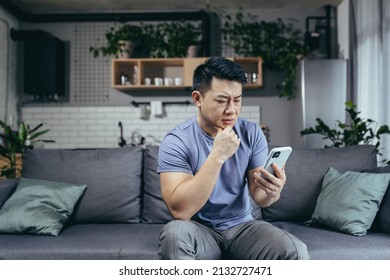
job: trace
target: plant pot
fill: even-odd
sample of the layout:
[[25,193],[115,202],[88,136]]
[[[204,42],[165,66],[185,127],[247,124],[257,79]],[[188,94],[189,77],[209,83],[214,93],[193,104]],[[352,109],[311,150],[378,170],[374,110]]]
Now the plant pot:
[[[16,173],[16,177],[20,177],[21,176],[22,164],[22,154],[16,154],[16,167],[17,171]],[[4,156],[0,156],[0,170],[5,166],[9,166],[10,164],[9,160],[8,159],[3,157]],[[4,175],[3,177],[0,177],[0,179],[5,179]]]
[[198,57],[199,55],[200,50],[200,46],[196,45],[190,45],[187,50],[187,57],[189,58]]
[[118,58],[128,58],[132,57],[134,48],[134,43],[129,41],[125,41],[121,40],[122,41],[118,41],[118,42],[120,45],[118,53]]

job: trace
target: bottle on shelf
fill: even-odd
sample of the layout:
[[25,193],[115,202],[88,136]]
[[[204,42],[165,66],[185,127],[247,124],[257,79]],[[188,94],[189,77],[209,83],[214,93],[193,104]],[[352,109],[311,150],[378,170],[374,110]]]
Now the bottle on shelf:
[[136,64],[133,69],[134,69],[133,79],[133,83],[135,86],[138,82],[138,67]]

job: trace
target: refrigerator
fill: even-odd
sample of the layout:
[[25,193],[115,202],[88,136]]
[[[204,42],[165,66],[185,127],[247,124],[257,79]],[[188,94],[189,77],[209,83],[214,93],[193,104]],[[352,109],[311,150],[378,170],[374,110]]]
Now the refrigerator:
[[326,145],[331,145],[332,141],[324,140],[322,135],[316,134],[301,136],[299,132],[305,128],[314,127],[317,125],[316,118],[320,118],[331,128],[336,128],[338,120],[345,123],[346,117],[345,104],[347,97],[347,60],[335,59],[303,59],[298,66],[297,85],[298,91],[295,106],[296,115],[294,131],[299,131],[294,141],[294,146],[300,148],[322,148]]

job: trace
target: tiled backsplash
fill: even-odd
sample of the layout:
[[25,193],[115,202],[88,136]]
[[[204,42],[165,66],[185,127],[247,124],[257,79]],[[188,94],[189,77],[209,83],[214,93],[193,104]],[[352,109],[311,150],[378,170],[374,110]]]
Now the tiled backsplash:
[[[42,128],[51,130],[40,139],[47,139],[54,140],[55,143],[36,144],[36,146],[47,148],[99,148],[118,147],[120,136],[120,132],[119,121],[123,126],[123,137],[128,144],[139,144],[141,137],[145,138],[144,144],[149,144],[158,145],[168,131],[169,131],[178,124],[193,116],[197,113],[197,108],[193,105],[184,106],[176,105],[165,105],[162,118],[151,115],[147,118],[142,118],[145,106],[135,107],[124,107],[112,106],[108,107],[74,106],[58,106],[48,107],[44,106],[40,107],[36,106],[26,107],[22,108],[22,120],[32,127],[42,122],[45,124]],[[243,106],[241,110],[241,117],[245,118],[260,124],[260,110],[259,106]]]

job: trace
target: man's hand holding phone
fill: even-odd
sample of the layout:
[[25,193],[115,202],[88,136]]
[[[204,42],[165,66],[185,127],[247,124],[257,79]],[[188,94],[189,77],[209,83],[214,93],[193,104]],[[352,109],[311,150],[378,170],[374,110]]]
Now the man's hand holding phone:
[[[259,169],[257,171],[254,175],[255,184],[257,188],[263,190],[266,196],[260,199],[262,208],[268,206],[278,200],[281,192],[283,188],[286,181],[285,168],[286,162],[292,150],[291,147],[279,147],[271,150],[267,158],[265,165]],[[256,196],[257,191],[251,194]],[[259,194],[261,197],[263,196]]]

